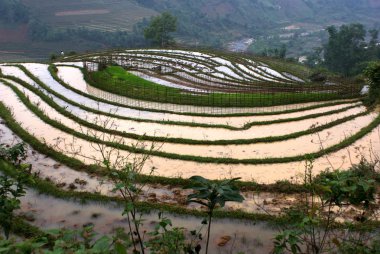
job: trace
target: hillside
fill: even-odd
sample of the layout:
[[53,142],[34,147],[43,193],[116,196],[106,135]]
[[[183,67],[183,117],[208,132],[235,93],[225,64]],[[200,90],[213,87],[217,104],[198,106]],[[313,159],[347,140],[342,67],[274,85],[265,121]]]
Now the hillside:
[[[107,1],[93,0],[83,1],[69,0],[64,2],[55,0],[50,1],[34,0],[6,0],[5,2],[22,3],[28,10],[28,14],[18,18],[17,25],[12,24],[14,18],[0,18],[0,36],[1,56],[16,52],[33,58],[45,56],[52,52],[73,50],[80,51],[119,46],[130,46],[134,44],[134,34],[141,35],[141,31],[133,28],[137,24],[143,25],[152,16],[164,11],[169,11],[178,17],[179,25],[176,37],[179,42],[192,45],[196,44],[217,47],[225,47],[228,42],[245,38],[258,38],[278,35],[282,38],[288,38],[292,36],[294,31],[309,35],[302,41],[297,44],[307,45],[306,49],[293,47],[293,52],[307,51],[321,43],[309,34],[318,33],[328,25],[355,22],[360,22],[371,28],[379,25],[380,0],[206,0],[189,1],[171,0],[111,0]],[[98,35],[77,38],[76,36],[57,36],[55,30],[66,29],[78,29],[84,28],[90,31],[110,32],[125,31],[130,34],[132,42],[124,42],[111,45],[108,41],[95,39]],[[46,37],[55,39],[30,42],[30,22],[36,20],[55,29]],[[259,42],[256,50],[261,50],[263,46],[267,46],[268,41]],[[25,55],[25,50],[26,46],[31,50]],[[286,39],[278,43],[289,43]]]
[[185,20],[192,20],[191,26],[199,28],[202,30],[212,29],[212,31],[227,32],[231,29],[238,31],[237,34],[255,34],[259,33],[266,34],[268,28],[276,28],[280,26],[296,22],[300,22],[323,25],[339,22],[360,22],[371,24],[375,21],[379,21],[378,12],[380,5],[380,1],[356,0],[275,0],[256,0],[252,1],[242,0],[201,0],[193,2],[164,0],[137,0],[141,5],[152,8],[160,12],[169,9]]
[[74,0],[60,1],[26,0],[21,1],[29,7],[32,13],[38,13],[40,18],[42,21],[59,28],[64,27],[68,27],[72,28],[77,27],[86,27],[90,29],[95,29],[105,31],[114,31],[118,30],[125,31],[131,31],[134,24],[140,21],[144,18],[148,18],[159,13],[151,9],[141,6],[133,1],[128,0],[124,1],[116,0],[110,0],[104,1],[94,0],[80,1]]

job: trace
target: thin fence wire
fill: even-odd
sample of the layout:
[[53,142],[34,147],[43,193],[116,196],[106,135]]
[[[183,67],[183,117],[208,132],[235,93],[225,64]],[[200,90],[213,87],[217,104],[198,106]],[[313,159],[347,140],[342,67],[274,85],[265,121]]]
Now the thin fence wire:
[[[101,80],[101,82],[108,82],[113,87],[125,87],[122,93],[117,94],[105,91],[89,85],[89,90],[93,95],[122,104],[130,106],[177,112],[210,113],[246,113],[269,112],[300,108],[305,106],[296,104],[303,103],[318,102],[332,100],[356,98],[360,96],[361,85],[345,81],[339,83],[331,82],[326,84],[310,83],[276,84],[275,82],[221,82],[217,83],[210,80],[201,83],[195,78],[188,81],[195,87],[188,87],[185,89],[175,88],[164,86],[152,86],[138,83],[138,87],[130,84],[123,80]],[[118,56],[111,55],[99,57],[95,60],[85,61],[86,77],[91,85],[99,81],[99,77],[96,82],[92,76],[92,72],[99,70],[99,66],[105,66],[117,63],[127,70],[142,70],[154,72],[158,75],[169,75],[170,69],[166,66],[157,66],[153,64],[149,65],[126,57]]]

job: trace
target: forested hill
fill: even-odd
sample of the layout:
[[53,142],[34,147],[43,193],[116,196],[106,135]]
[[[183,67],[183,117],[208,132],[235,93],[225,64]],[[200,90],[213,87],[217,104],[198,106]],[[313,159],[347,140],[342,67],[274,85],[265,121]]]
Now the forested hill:
[[160,11],[171,9],[186,14],[190,14],[208,17],[210,20],[223,19],[230,20],[234,23],[250,26],[254,22],[264,22],[268,24],[279,22],[299,22],[304,21],[317,23],[336,20],[344,21],[369,16],[368,20],[379,15],[376,8],[380,8],[380,0],[199,0],[195,1],[177,0],[137,0],[141,5]]
[[[142,28],[146,25],[150,18],[164,11],[169,11],[178,18],[178,32],[174,35],[180,43],[197,44],[209,46],[220,46],[236,39],[276,35],[286,32],[286,27],[301,27],[298,33],[313,31],[319,31],[329,25],[339,25],[344,23],[359,22],[370,28],[380,27],[380,0],[105,0],[7,0],[0,0],[0,51],[18,51],[21,47],[25,52],[25,45],[32,49],[33,53],[60,48],[64,50],[77,50],[81,51],[108,47],[131,46],[142,42],[141,34]],[[315,42],[315,37],[310,40]]]
[[[147,18],[159,12],[170,11],[179,18],[179,35],[186,36],[188,40],[196,36],[202,40],[206,35],[213,35],[222,39],[245,35],[250,36],[260,34],[267,34],[268,30],[284,25],[299,22],[324,25],[332,23],[351,22],[372,23],[379,22],[380,0],[197,0],[193,1],[185,0],[113,0],[103,1],[95,0],[79,1],[69,0],[65,1],[55,0],[46,1],[36,0],[20,0],[34,12],[41,15],[41,19],[54,23],[56,22],[59,26],[65,25],[79,25],[73,22],[82,22],[84,26],[101,29],[107,28],[107,22],[110,29],[131,30],[134,24],[143,18]],[[76,15],[70,15],[69,11],[81,11],[79,10],[90,11],[81,13],[71,13]],[[17,0],[5,0],[18,2]]]
[[236,29],[238,33],[244,32],[249,33],[265,32],[266,29],[276,27],[280,24],[299,22],[315,23],[324,25],[329,23],[350,22],[360,22],[364,23],[379,22],[380,0],[199,0],[195,1],[177,0],[136,0],[142,5],[146,7],[152,8],[158,11],[169,10],[178,14],[186,20],[185,24],[193,25],[199,28],[216,32],[226,31],[232,28]]

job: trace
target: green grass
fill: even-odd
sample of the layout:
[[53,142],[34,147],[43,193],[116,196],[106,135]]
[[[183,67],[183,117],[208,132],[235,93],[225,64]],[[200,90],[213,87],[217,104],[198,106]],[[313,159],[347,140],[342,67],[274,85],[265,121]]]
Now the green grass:
[[[108,86],[110,91],[122,91],[126,90],[128,94],[137,93],[141,92],[141,88],[146,92],[155,91],[161,94],[166,93],[166,87],[160,85],[150,81],[144,79],[130,73],[126,71],[121,67],[117,66],[109,66],[103,71],[93,73],[90,77],[94,79],[94,83],[101,80],[102,85],[99,87]],[[173,93],[179,93],[182,91],[179,89],[168,87],[168,92]]]
[[[24,218],[18,217],[16,216],[14,219],[11,230],[13,234],[23,237],[27,239],[38,237],[42,237],[43,236],[47,237],[47,234],[37,227],[30,224],[23,219]],[[0,171],[2,170],[1,168]]]
[[288,92],[260,93],[208,93],[194,94],[194,92],[163,86],[143,79],[125,71],[122,67],[114,66],[108,66],[105,70],[94,72],[85,72],[85,79],[91,85],[99,89],[112,93],[123,96],[142,100],[166,103],[188,105],[204,106],[227,107],[259,107],[280,105],[318,101],[323,101],[346,98],[352,98],[356,96],[345,97],[338,93],[316,92],[312,92],[292,93]]
[[[330,106],[345,104],[359,101],[362,98],[354,98],[354,99],[342,101],[327,102],[316,105],[301,108],[278,111],[269,112],[251,113],[240,113],[218,114],[205,113],[183,112],[174,112],[172,111],[138,107],[132,106],[128,106],[128,108],[139,110],[152,112],[167,113],[179,115],[201,116],[204,117],[231,117],[252,116],[275,115],[298,112],[320,108]],[[53,78],[59,83],[66,88],[75,92],[83,96],[97,101],[106,103],[120,107],[126,107],[126,105],[102,99],[88,94],[78,90],[67,84],[59,78],[57,74],[53,65],[49,66],[49,70]],[[53,94],[59,98],[71,104],[87,110],[91,112],[95,112],[95,110],[83,106],[79,104],[69,100],[62,95],[55,92],[45,85],[24,67],[20,65],[15,65],[18,67],[29,77],[38,84],[46,90]],[[143,122],[157,122],[161,124],[178,125],[204,127],[210,126],[211,127],[221,128],[234,129],[234,127],[222,125],[213,125],[194,123],[190,123],[167,121],[162,121],[146,120],[124,117],[118,116],[114,116],[122,119],[133,120]],[[84,70],[76,66],[71,66],[82,70]],[[102,112],[96,111],[101,114],[106,114]]]
[[[223,128],[233,130],[237,130],[249,128],[248,124],[242,127],[242,128],[225,125],[202,124],[198,123],[190,122],[164,121],[157,121],[153,120],[136,118],[126,117],[121,116],[109,113],[105,113],[101,111],[86,107],[74,101],[68,99],[62,95],[56,92],[48,87],[32,74],[23,66],[19,65],[15,65],[18,67],[30,78],[45,90],[66,102],[72,105],[80,108],[86,111],[101,115],[112,117],[125,120],[130,120],[138,122],[157,123],[165,125],[178,125],[185,126],[198,127]],[[288,110],[280,112],[272,112],[253,114],[254,115],[274,115],[284,113],[290,113],[299,112],[330,106],[341,105],[356,102],[359,100],[354,100],[352,101],[340,101],[307,107],[299,109]],[[58,78],[56,74],[53,70],[54,66],[50,66],[49,70],[50,70],[54,79],[58,82],[65,87],[81,94],[86,97],[86,94],[71,88],[71,87]],[[3,76],[3,77],[14,81],[20,84],[28,86],[26,82],[12,76]],[[90,98],[103,102],[105,101],[90,96]],[[272,124],[275,122],[265,122],[268,124]],[[214,117],[217,115],[210,115]],[[297,120],[303,120],[302,118]]]

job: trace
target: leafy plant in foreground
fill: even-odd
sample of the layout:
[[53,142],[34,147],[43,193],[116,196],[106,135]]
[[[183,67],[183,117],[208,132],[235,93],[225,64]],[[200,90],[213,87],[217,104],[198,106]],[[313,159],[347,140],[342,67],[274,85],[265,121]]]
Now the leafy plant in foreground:
[[23,143],[19,143],[11,147],[6,147],[2,145],[0,145],[0,158],[2,158],[8,161],[9,161],[15,165],[19,165],[26,156],[26,152],[25,144]]
[[[0,175],[0,225],[4,232],[6,238],[8,238],[11,231],[14,218],[14,211],[20,208],[20,202],[19,198],[25,195],[25,184],[30,181],[29,175],[27,174],[25,170],[28,165],[25,166],[21,165],[21,169],[15,180],[7,176]],[[21,143],[9,148],[0,145],[0,158],[8,160],[17,165],[21,163],[22,159],[25,157],[26,151],[24,144]]]
[[0,176],[0,224],[3,229],[6,238],[8,238],[12,228],[12,224],[14,219],[14,211],[20,208],[20,202],[19,198],[25,195],[25,185],[29,179],[28,175],[20,173],[16,179],[12,179],[6,176]]
[[[118,192],[124,201],[124,209],[123,216],[127,216],[128,227],[133,246],[133,253],[145,253],[146,247],[144,243],[144,236],[142,231],[141,233],[141,228],[143,221],[142,214],[138,211],[136,203],[138,202],[139,198],[143,191],[145,184],[138,184],[137,177],[141,174],[146,161],[150,158],[149,154],[140,156],[131,154],[127,156],[122,156],[118,150],[101,145],[98,145],[98,150],[101,154],[103,159],[103,164],[107,169],[109,178],[114,185],[113,192]],[[150,148],[151,150],[155,149],[153,143]],[[145,144],[137,144],[141,146]],[[153,168],[150,173],[152,175]],[[135,245],[138,244],[139,248]]]
[[194,176],[189,179],[192,180],[192,184],[187,188],[193,189],[196,193],[188,195],[188,203],[192,202],[200,204],[207,208],[208,220],[207,240],[206,245],[206,254],[208,253],[208,249],[210,237],[211,228],[213,213],[217,206],[224,207],[226,202],[230,201],[233,202],[242,202],[244,199],[235,185],[234,187],[234,183],[241,178],[235,178],[227,180],[220,182],[214,182],[204,178],[200,176]]
[[147,247],[150,248],[152,254],[159,254],[163,253],[168,254],[178,254],[185,253],[186,247],[184,231],[184,228],[172,228],[172,224],[171,220],[163,216],[163,215],[160,211],[159,216],[160,220],[155,227],[153,231],[149,233],[151,239],[147,243]]
[[[299,205],[289,208],[285,212],[289,222],[275,238],[275,243],[274,253],[278,254],[287,253],[311,253],[315,254],[336,252],[339,253],[348,253],[343,249],[351,249],[366,247],[372,237],[371,233],[358,232],[354,228],[354,222],[359,226],[364,226],[365,222],[369,221],[375,210],[374,204],[376,192],[376,181],[371,178],[375,177],[372,165],[364,161],[347,171],[327,171],[322,173],[316,177],[312,176],[313,161],[307,161],[304,179],[304,186],[307,191],[303,196]],[[349,207],[355,213],[353,222],[345,221],[345,231],[335,228],[337,220],[345,216]],[[345,244],[350,241],[349,245]]]

